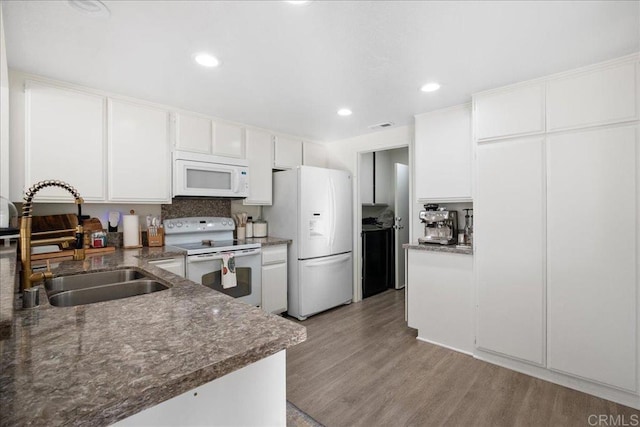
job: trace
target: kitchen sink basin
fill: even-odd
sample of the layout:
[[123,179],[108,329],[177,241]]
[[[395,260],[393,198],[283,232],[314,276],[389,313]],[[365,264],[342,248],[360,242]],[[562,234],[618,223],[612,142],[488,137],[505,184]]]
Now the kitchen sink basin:
[[54,292],[69,291],[110,284],[125,282],[140,279],[150,279],[145,274],[133,269],[122,269],[118,270],[81,274],[66,276],[56,277],[45,281],[45,288],[48,294]]
[[57,307],[67,307],[114,300],[156,292],[168,289],[170,287],[139,271],[131,268],[115,270],[56,277],[45,281],[45,288],[50,304]]
[[[77,289],[63,291],[55,293],[49,296],[49,301],[51,305],[58,307],[67,307],[94,303],[114,300],[151,293],[168,289],[169,287],[157,281],[150,279],[139,279],[137,280],[128,281],[117,283],[105,284]],[[71,278],[76,276],[67,276]]]

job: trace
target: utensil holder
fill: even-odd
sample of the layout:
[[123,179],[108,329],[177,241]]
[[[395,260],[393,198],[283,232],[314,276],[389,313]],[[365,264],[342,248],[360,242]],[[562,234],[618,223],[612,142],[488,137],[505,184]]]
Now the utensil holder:
[[164,246],[164,228],[153,228],[153,227],[148,230],[147,234],[148,240],[148,247],[159,247]]
[[236,228],[236,238],[239,240],[244,240],[246,236],[245,231],[245,227],[241,226]]

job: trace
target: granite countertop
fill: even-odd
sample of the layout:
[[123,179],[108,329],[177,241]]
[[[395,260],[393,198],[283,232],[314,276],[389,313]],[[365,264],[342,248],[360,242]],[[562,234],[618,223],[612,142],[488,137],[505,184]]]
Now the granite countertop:
[[455,253],[460,254],[473,255],[473,250],[471,247],[467,248],[462,248],[455,245],[449,245],[427,244],[410,243],[408,244],[403,244],[403,249],[410,249],[428,251],[448,253]]
[[244,239],[242,242],[249,243],[259,243],[263,246],[271,246],[284,244],[288,245],[292,243],[292,239],[287,239],[276,237],[270,236],[260,238],[256,238],[258,237]]
[[82,261],[64,261],[51,270],[57,275],[130,267],[143,270],[172,287],[168,290],[113,301],[66,308],[50,306],[42,287],[40,291],[41,307],[30,310],[13,310],[6,301],[20,303],[14,292],[15,264],[16,257],[14,244],[12,250],[0,251],[1,279],[0,320],[8,329],[0,342],[0,425],[108,425],[127,417],[305,340],[307,329],[282,317],[270,314],[149,264],[147,260],[183,254],[179,249],[167,247],[118,250],[112,254],[91,256]]

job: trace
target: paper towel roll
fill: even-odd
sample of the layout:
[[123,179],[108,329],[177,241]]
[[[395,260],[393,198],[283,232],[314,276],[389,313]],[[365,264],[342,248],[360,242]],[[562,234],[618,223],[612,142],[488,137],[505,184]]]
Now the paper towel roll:
[[140,247],[140,240],[139,215],[123,215],[123,247]]

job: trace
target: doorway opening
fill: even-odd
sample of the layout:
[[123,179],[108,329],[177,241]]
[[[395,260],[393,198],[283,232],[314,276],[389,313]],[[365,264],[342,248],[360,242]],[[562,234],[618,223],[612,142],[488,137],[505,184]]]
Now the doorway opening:
[[359,220],[362,228],[360,243],[361,247],[360,256],[360,293],[363,299],[389,289],[401,289],[405,287],[404,250],[401,245],[409,242],[409,214],[410,210],[409,197],[409,170],[408,147],[359,153],[359,177],[361,214]]

